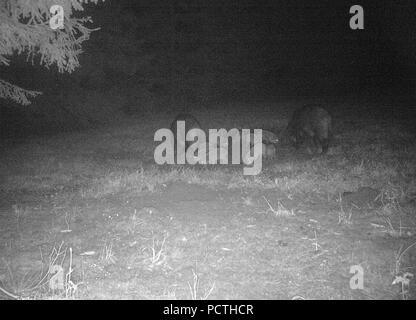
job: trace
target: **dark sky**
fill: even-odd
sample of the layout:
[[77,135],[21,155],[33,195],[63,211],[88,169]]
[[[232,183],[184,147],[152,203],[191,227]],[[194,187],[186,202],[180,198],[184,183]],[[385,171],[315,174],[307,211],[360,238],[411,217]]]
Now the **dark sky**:
[[[350,1],[318,0],[301,1],[297,0],[250,1],[186,0],[119,0],[104,2],[97,7],[92,5],[90,13],[95,23],[93,27],[100,26],[101,30],[93,33],[90,41],[84,45],[85,52],[81,58],[82,68],[75,73],[83,81],[101,67],[114,85],[129,81],[160,82],[162,87],[171,78],[178,87],[173,94],[178,95],[182,87],[188,91],[190,84],[199,87],[208,86],[212,96],[223,90],[222,96],[230,96],[230,92],[267,96],[286,95],[343,96],[387,93],[391,95],[415,95],[416,79],[416,1],[391,1],[377,0],[356,2]],[[356,3],[362,5],[365,13],[365,30],[351,30],[349,26],[349,8]],[[23,86],[32,87],[38,72],[12,72],[27,80],[19,82]],[[142,65],[135,73],[135,78],[122,74],[133,60]],[[89,81],[95,83],[102,77],[98,72],[98,77]],[[125,61],[126,67],[116,61]]]
[[[175,52],[178,58],[194,53],[193,49],[205,46],[205,61],[218,77],[237,77],[250,79],[259,86],[274,90],[278,87],[292,86],[308,91],[306,87],[311,86],[310,91],[321,91],[311,83],[316,83],[323,89],[333,85],[335,90],[348,86],[352,91],[375,90],[401,90],[414,87],[416,50],[416,2],[406,1],[363,1],[359,3],[348,1],[280,1],[212,1],[122,1],[119,5],[134,11],[141,18],[151,22],[153,31],[162,25],[169,25],[174,11],[174,23],[177,29]],[[361,3],[365,12],[365,30],[349,30],[350,6]],[[147,32],[152,29],[149,25],[147,29],[137,28],[137,37],[149,38]],[[169,42],[169,32],[147,41]],[[169,31],[161,26],[160,30]],[[180,64],[176,58],[175,63]]]

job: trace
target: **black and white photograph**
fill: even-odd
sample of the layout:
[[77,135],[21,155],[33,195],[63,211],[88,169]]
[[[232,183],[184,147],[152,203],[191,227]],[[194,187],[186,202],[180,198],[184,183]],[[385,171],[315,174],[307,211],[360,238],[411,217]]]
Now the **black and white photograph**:
[[188,317],[230,315],[253,318],[261,309],[250,301],[303,300],[416,300],[416,1],[185,0],[0,0],[0,300],[158,300],[161,304],[152,309],[155,317],[176,316]]

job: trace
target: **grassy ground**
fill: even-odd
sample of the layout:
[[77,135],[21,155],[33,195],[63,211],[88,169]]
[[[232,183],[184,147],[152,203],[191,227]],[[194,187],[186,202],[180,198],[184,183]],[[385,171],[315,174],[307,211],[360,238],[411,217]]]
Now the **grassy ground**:
[[[331,109],[335,123],[335,137],[328,155],[317,158],[282,144],[276,160],[264,161],[262,174],[254,177],[244,177],[240,166],[156,166],[153,162],[153,132],[169,125],[175,114],[132,119],[105,129],[28,140],[12,147],[2,147],[0,167],[0,297],[7,299],[55,298],[108,299],[291,299],[298,296],[307,299],[415,299],[415,280],[410,278],[416,267],[416,218],[415,214],[416,186],[415,134],[409,119],[371,112],[360,114],[361,106],[336,106]],[[236,127],[282,129],[293,105],[265,106],[254,113],[254,105],[224,107],[195,113],[205,128]],[[350,286],[353,265],[363,272],[363,289],[352,290]]]

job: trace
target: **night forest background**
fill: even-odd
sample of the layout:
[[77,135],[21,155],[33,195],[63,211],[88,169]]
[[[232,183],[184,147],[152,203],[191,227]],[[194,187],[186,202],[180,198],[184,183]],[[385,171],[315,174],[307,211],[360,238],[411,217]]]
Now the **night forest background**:
[[24,56],[16,57],[11,67],[1,69],[3,78],[27,89],[43,91],[43,95],[35,99],[30,107],[17,105],[2,99],[0,111],[1,133],[4,139],[107,125],[126,118],[154,116],[174,110],[212,109],[221,107],[230,100],[236,103],[276,103],[292,100],[323,100],[327,102],[369,101],[383,105],[407,105],[415,98],[416,48],[416,5],[409,1],[397,3],[389,1],[361,2],[365,15],[365,30],[353,30],[349,29],[349,7],[356,3],[325,1],[306,2],[302,1],[187,1],[124,0],[106,2],[87,7],[87,14],[92,16],[94,22],[90,27],[100,27],[84,45],[80,68],[71,74],[59,74],[54,68],[48,69],[28,63]]

